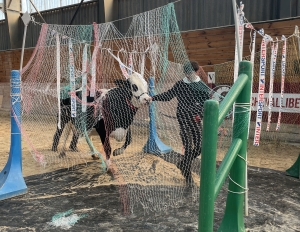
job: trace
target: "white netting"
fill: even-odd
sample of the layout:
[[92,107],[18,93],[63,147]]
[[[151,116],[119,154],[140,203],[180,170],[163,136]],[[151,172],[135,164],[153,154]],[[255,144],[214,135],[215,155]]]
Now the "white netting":
[[[66,166],[72,166],[78,163],[86,162],[86,153],[78,152],[78,149],[84,151],[88,152],[87,143],[80,143],[80,147],[76,147],[76,142],[78,138],[88,133],[92,128],[97,117],[96,105],[91,102],[87,107],[86,112],[83,112],[80,92],[75,93],[75,89],[81,87],[84,74],[83,69],[83,62],[89,63],[90,57],[89,49],[84,49],[91,43],[92,37],[92,25],[86,26],[60,26],[43,24],[39,39],[31,59],[22,72],[22,128],[25,136],[30,145],[35,159],[37,159],[44,165],[52,163],[62,163],[66,162]],[[70,101],[70,93],[74,93],[74,100],[76,97],[77,102],[75,110],[77,114],[75,118],[71,118]],[[66,149],[64,144],[68,139],[68,144],[73,130],[73,144],[70,144],[70,152],[65,157]],[[62,142],[62,146],[58,147],[59,137]],[[56,151],[60,151],[60,157],[57,156]],[[73,83],[72,78],[76,80]],[[86,51],[85,55],[82,54]]]
[[[22,128],[35,158],[45,165],[53,163],[72,165],[89,160],[91,155],[99,154],[88,136],[94,125],[100,137],[95,143],[104,145],[102,154],[115,177],[119,180],[121,197],[125,211],[132,211],[136,205],[141,204],[145,210],[165,211],[172,207],[179,206],[182,201],[186,184],[193,187],[193,200],[198,200],[203,107],[204,101],[211,98],[222,100],[222,96],[208,88],[200,79],[201,73],[196,63],[189,62],[177,23],[173,3],[135,16],[126,34],[122,35],[113,23],[97,24],[85,26],[64,26],[43,24],[39,40],[32,57],[22,73],[22,121]],[[221,126],[219,147],[229,146],[231,131],[231,121],[229,117]],[[149,95],[153,96],[153,103],[148,104],[151,99]],[[90,45],[93,37],[94,43]]]

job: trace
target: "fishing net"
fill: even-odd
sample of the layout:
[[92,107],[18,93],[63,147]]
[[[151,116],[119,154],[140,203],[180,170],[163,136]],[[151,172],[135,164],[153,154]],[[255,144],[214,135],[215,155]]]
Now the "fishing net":
[[[83,26],[67,26],[43,24],[38,42],[31,59],[22,72],[22,131],[33,157],[44,166],[56,164],[71,167],[77,164],[90,161],[92,156],[101,160],[110,158],[112,175],[118,180],[121,199],[125,212],[133,212],[135,207],[142,206],[145,211],[166,212],[171,208],[178,207],[186,201],[185,192],[188,185],[193,195],[188,200],[198,201],[199,194],[203,105],[205,100],[212,99],[222,101],[224,96],[212,90],[202,81],[204,73],[199,73],[200,77],[195,75],[195,68],[188,58],[177,23],[173,3],[159,8],[133,16],[132,21],[126,33],[122,34],[113,23],[96,24]],[[102,146],[100,138],[93,128],[103,119],[106,129],[106,136],[109,137],[108,128],[131,129],[131,142],[122,153],[115,156],[107,154],[107,142]],[[127,99],[125,95],[117,95],[119,86],[119,80],[131,80],[133,74],[138,74],[141,83],[149,90],[148,94],[154,98],[150,104],[143,104],[137,107],[131,101],[139,101],[133,97]],[[219,129],[219,150],[228,147],[231,140],[232,123],[230,113]],[[110,137],[109,142],[113,152],[123,146],[125,138],[121,142]],[[132,108],[134,113],[121,110],[124,105]],[[141,87],[131,85],[129,95]],[[119,117],[108,118],[111,113]],[[131,126],[122,128],[129,121]],[[110,107],[103,103],[106,98]],[[103,161],[101,169],[106,168]]]

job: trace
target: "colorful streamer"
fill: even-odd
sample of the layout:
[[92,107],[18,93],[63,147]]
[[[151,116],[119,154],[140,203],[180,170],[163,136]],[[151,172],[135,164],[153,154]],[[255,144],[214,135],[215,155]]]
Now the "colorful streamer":
[[98,27],[96,23],[93,23],[94,29],[94,39],[95,43],[94,44],[94,48],[92,56],[91,74],[92,77],[91,82],[90,92],[90,96],[93,97],[95,96],[96,80],[96,76],[97,72],[96,71],[97,55],[99,48]]
[[285,75],[286,57],[286,38],[283,34],[282,39],[283,43],[282,52],[281,72],[281,87],[280,102],[280,106],[278,120],[276,128],[276,131],[280,129],[280,125],[282,112],[283,101],[284,93],[284,89]]
[[[236,43],[235,50],[235,55],[234,72],[234,82],[235,82],[238,76],[239,61],[238,60],[238,51],[237,47],[238,45],[240,49],[241,55],[242,58],[243,54],[243,48],[244,30],[244,11],[243,13],[244,4],[241,4],[239,9],[238,10],[237,14],[238,20],[238,31],[239,41],[239,45]],[[235,41],[237,42],[237,40]]]
[[129,53],[129,57],[128,66],[129,67],[128,71],[128,75],[131,75],[133,71],[133,66],[132,53]]
[[82,112],[86,112],[87,102],[87,47],[88,45],[86,43],[83,51],[82,66]]
[[57,95],[58,113],[58,123],[57,125],[60,130],[61,128],[61,112],[60,95],[60,84],[61,78],[60,61],[60,40],[59,35],[60,34],[56,33],[56,56],[57,74]]
[[269,97],[268,114],[268,119],[266,131],[269,131],[271,122],[272,109],[273,105],[273,87],[275,72],[277,56],[278,48],[278,40],[276,43],[272,43],[272,48],[270,64],[270,78],[269,93]]
[[75,68],[74,59],[72,43],[72,39],[70,37],[69,42],[69,70],[70,84],[71,102],[71,117],[76,117],[76,91],[75,74]]
[[255,126],[254,145],[257,146],[259,146],[260,137],[261,131],[261,127],[263,111],[264,99],[265,81],[266,61],[266,49],[267,41],[265,35],[262,40],[261,47],[260,69],[259,85],[258,90],[258,99],[257,114]]

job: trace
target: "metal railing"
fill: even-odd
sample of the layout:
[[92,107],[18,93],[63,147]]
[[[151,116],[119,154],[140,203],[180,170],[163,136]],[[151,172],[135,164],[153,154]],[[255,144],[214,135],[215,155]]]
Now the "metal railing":
[[[213,231],[214,211],[214,202],[225,180],[230,172],[227,201],[224,216],[218,231],[232,232],[239,231],[245,231],[243,211],[244,194],[247,189],[245,189],[246,158],[250,105],[252,78],[252,64],[248,61],[241,61],[239,67],[239,77],[220,105],[217,101],[213,100],[206,101],[204,107],[202,156],[201,161],[200,194],[199,219],[198,232],[208,232]],[[232,143],[216,173],[216,163],[218,132],[218,128],[232,107],[235,102],[234,114],[233,133]]]

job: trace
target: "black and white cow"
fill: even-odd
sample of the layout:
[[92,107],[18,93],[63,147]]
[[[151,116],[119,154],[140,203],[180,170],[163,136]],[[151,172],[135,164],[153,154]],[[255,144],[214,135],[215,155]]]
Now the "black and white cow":
[[115,82],[118,87],[110,89],[103,89],[100,98],[100,109],[102,117],[97,123],[95,127],[100,137],[106,156],[106,161],[107,167],[109,170],[110,162],[111,148],[110,137],[114,138],[118,141],[125,139],[123,146],[113,151],[114,156],[122,154],[126,148],[131,142],[131,132],[130,127],[138,110],[141,106],[149,104],[151,100],[151,98],[148,93],[148,87],[138,74],[134,73],[126,80],[117,80]]
[[[122,154],[126,148],[131,142],[131,133],[130,126],[138,109],[142,106],[150,103],[151,97],[149,96],[147,86],[138,74],[135,73],[131,75],[125,80],[116,80],[115,83],[118,87],[110,89],[100,89],[101,95],[94,100],[94,98],[88,97],[86,101],[90,102],[94,101],[100,109],[101,113],[101,116],[94,127],[99,135],[106,155],[106,160],[107,170],[110,166],[110,160],[111,150],[110,137],[114,137],[117,141],[121,141],[125,138],[125,142],[123,146],[113,151],[114,156]],[[76,119],[70,117],[71,113],[70,98],[69,98],[62,101],[61,118],[62,124],[61,129],[57,128],[53,141],[52,150],[57,152],[58,141],[66,124],[70,121],[74,124]],[[74,132],[70,147],[71,150],[77,150],[76,146],[78,141],[78,133]],[[94,117],[93,115],[88,115],[87,118]],[[87,111],[93,114],[93,110]],[[88,131],[91,128],[87,128]]]
[[[73,135],[69,148],[69,149],[73,151],[77,151],[77,144],[80,133],[81,135],[84,131],[82,130],[84,130],[88,131],[92,129],[95,124],[96,120],[95,118],[99,116],[95,114],[95,108],[96,102],[94,102],[94,97],[87,96],[86,102],[88,103],[86,111],[86,114],[80,114],[84,115],[85,125],[84,123],[85,128],[82,128],[83,124],[79,121],[83,119],[81,118],[72,118],[71,115],[71,98],[62,99],[60,102],[61,110],[61,128],[57,128],[53,138],[52,149],[52,151],[57,151],[58,146],[60,138],[64,129],[67,124],[71,121],[72,125]],[[81,90],[77,90],[76,92],[76,96],[80,99],[82,94]],[[63,146],[60,156],[64,156],[65,155],[64,151],[65,149]],[[100,93],[97,93],[96,91],[96,95]],[[93,103],[95,104],[90,104]]]

